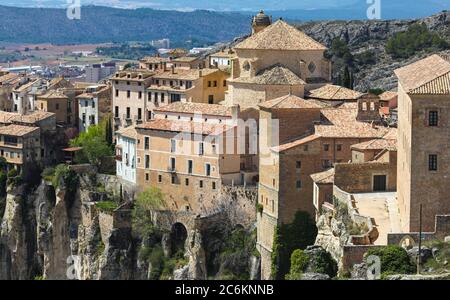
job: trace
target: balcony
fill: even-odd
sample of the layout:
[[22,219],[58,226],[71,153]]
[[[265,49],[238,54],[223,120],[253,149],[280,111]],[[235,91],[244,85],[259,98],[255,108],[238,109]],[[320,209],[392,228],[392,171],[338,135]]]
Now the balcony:
[[172,173],[176,173],[177,172],[175,167],[169,166],[167,170],[168,170],[168,172]]

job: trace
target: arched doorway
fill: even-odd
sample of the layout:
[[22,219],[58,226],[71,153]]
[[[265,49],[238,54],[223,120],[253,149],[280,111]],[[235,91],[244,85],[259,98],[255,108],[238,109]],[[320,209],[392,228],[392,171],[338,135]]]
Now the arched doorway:
[[186,240],[188,235],[186,227],[181,223],[175,223],[172,227],[170,239],[171,243],[171,251],[172,255],[175,255],[181,252],[184,254],[185,250],[185,246]]

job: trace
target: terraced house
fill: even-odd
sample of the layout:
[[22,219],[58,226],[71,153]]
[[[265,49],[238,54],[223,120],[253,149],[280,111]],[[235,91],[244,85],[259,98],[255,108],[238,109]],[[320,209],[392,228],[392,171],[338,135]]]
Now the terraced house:
[[113,75],[110,80],[112,87],[112,100],[114,123],[114,127],[116,131],[122,128],[141,123],[149,119],[147,112],[147,110],[152,109],[151,102],[148,101],[147,90],[151,83],[154,72],[139,69],[137,70],[127,70],[118,72]]

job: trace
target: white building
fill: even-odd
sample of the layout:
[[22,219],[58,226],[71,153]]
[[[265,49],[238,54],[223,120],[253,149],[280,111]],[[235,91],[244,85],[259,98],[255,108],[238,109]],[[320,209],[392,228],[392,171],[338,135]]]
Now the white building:
[[226,50],[215,53],[210,55],[209,58],[209,62],[210,66],[220,66],[224,67],[227,66],[231,66],[231,63],[232,59],[236,57],[236,53],[231,49],[226,49]]
[[116,148],[116,171],[119,178],[123,180],[131,183],[136,185],[136,163],[137,165],[136,156],[136,147],[137,133],[134,126],[129,126],[131,127],[124,128],[116,132],[117,141]]
[[12,109],[13,112],[17,112],[21,114],[25,114],[30,111],[34,111],[34,102],[35,98],[34,94],[40,89],[42,84],[42,80],[40,79],[31,78],[27,77],[23,77],[19,86],[16,87],[12,92],[12,98],[13,102]]
[[79,132],[86,131],[91,125],[95,125],[102,121],[103,117],[111,113],[111,87],[107,85],[94,85],[86,88],[85,92],[77,97],[78,103]]

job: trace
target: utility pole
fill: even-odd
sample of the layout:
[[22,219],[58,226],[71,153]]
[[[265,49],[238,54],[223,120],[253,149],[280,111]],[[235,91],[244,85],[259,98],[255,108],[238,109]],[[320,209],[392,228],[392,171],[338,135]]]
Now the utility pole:
[[419,214],[419,235],[418,248],[417,267],[417,274],[420,275],[420,271],[421,265],[420,267],[421,261],[421,256],[422,238],[422,204],[420,204]]

